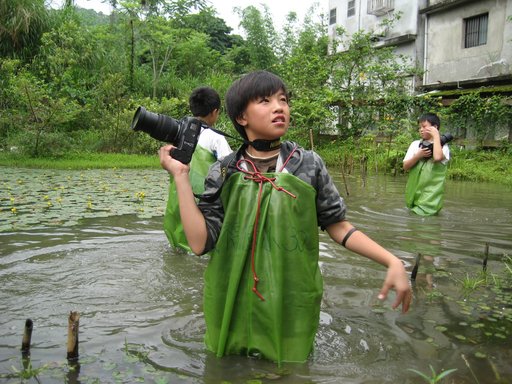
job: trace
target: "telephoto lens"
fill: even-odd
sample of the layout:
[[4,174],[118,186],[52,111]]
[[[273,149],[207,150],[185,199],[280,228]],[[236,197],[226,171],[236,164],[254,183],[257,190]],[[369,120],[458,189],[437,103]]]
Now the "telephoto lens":
[[135,131],[142,131],[148,134],[154,139],[176,145],[179,139],[180,127],[180,123],[176,120],[166,115],[149,112],[143,107],[139,105],[132,120],[131,129]]
[[448,133],[441,135],[440,139],[441,143],[441,145],[444,145],[449,142],[453,140],[453,136],[449,133]]

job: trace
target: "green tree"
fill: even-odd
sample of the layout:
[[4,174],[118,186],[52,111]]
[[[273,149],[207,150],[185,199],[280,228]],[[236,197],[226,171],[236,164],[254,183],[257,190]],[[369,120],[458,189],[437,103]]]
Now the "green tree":
[[61,155],[66,152],[69,141],[65,136],[63,129],[70,122],[81,112],[81,107],[75,101],[65,97],[53,97],[47,85],[24,69],[20,69],[11,76],[9,84],[11,94],[16,103],[12,103],[9,113],[9,119],[16,124],[15,129],[11,129],[11,134],[14,138],[13,142],[32,156],[40,156],[44,147],[44,156]]
[[209,36],[201,32],[191,30],[185,34],[176,46],[174,63],[175,71],[178,76],[188,76],[198,78],[203,78],[209,71],[220,67],[223,61],[219,52],[212,49],[209,45]]
[[249,6],[243,9],[237,8],[237,11],[241,18],[240,24],[247,34],[246,45],[251,61],[252,69],[264,69],[271,70],[276,65],[277,60],[272,43],[277,40],[276,34],[270,14],[267,6],[263,5],[264,10],[263,14],[255,6]]
[[[294,25],[295,19],[291,14],[288,19],[289,23],[285,26],[282,45],[281,63],[279,67],[279,72],[285,80],[292,96],[291,103],[293,109],[292,118],[292,128],[291,133],[295,139],[304,144],[309,136],[309,128],[316,134],[330,126],[335,119],[334,111],[328,107],[332,102],[332,91],[327,86],[330,74],[330,66],[328,52],[328,39],[325,26],[321,22],[314,22],[310,19],[300,28]],[[299,32],[292,34],[292,29]]]
[[173,25],[177,28],[183,28],[201,32],[209,36],[209,46],[213,49],[221,53],[225,53],[227,49],[231,48],[236,41],[235,37],[230,35],[232,28],[227,26],[224,20],[215,16],[215,10],[212,8],[206,8],[197,13],[185,15],[182,18],[173,18]]
[[223,56],[225,59],[226,65],[230,67],[230,72],[234,74],[240,74],[248,72],[252,66],[251,67],[251,62],[250,51],[242,37],[238,35],[233,36],[233,46],[227,50]]
[[[100,151],[115,152],[123,152],[130,142],[131,132],[126,128],[127,124],[127,120],[133,113],[131,110],[131,99],[127,97],[128,93],[126,82],[121,72],[120,73],[107,74],[102,82],[98,86],[94,107],[95,113],[94,118],[91,122],[91,131],[95,131],[100,135],[100,140],[97,140],[92,149]],[[95,138],[94,132],[86,137]]]
[[19,58],[28,60],[36,53],[41,35],[50,27],[50,17],[45,5],[44,0],[0,0],[0,57]]
[[358,31],[349,37],[343,29],[339,27],[338,32],[343,49],[333,43],[329,70],[330,74],[329,85],[340,108],[341,123],[340,128],[341,137],[347,137],[351,136],[360,137],[363,133],[380,129],[379,122],[386,121],[386,115],[391,116],[395,119],[407,118],[409,114],[409,108],[402,109],[403,105],[409,105],[411,92],[411,80],[417,72],[410,58],[396,54],[392,46],[380,46],[375,43],[372,32]]
[[[124,16],[128,26],[129,42],[129,76],[130,90],[134,90],[136,67],[136,26],[150,19],[160,17],[168,19],[179,18],[190,13],[191,9],[201,9],[205,7],[205,0],[120,0],[109,0],[114,10],[114,14],[117,13]],[[153,91],[155,88],[155,76],[160,76],[158,70],[153,69]]]
[[103,56],[104,52],[98,44],[89,28],[82,26],[76,14],[71,13],[60,25],[42,36],[40,51],[34,62],[33,71],[43,81],[48,85],[50,91],[56,95],[72,98],[85,105],[91,92],[102,72],[98,70],[104,66]]
[[157,97],[158,86],[163,73],[169,70],[170,63],[177,45],[184,37],[182,31],[173,28],[167,19],[157,16],[152,16],[139,23],[140,32],[140,42],[139,53],[141,65],[151,67],[152,79],[152,98]]
[[152,16],[159,16],[171,18],[178,18],[188,14],[189,14],[192,9],[200,10],[206,7],[206,0],[119,0],[108,0],[114,9],[123,12],[127,11],[131,13],[136,14],[139,19],[143,19]]

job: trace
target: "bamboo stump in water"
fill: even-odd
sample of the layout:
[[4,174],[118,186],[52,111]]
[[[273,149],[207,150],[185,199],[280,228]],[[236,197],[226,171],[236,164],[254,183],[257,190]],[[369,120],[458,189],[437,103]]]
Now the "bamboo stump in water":
[[79,332],[79,317],[80,317],[78,312],[71,311],[68,320],[68,329],[67,352],[67,359],[71,361],[76,361],[78,358],[79,352],[78,354],[79,336],[78,338]]
[[31,339],[33,327],[33,322],[31,319],[27,319],[25,323],[24,332],[23,336],[22,341],[21,351],[23,356],[25,357],[30,355],[30,351]]
[[415,260],[415,264],[411,273],[411,280],[415,280],[417,275],[418,270],[420,263],[421,257],[422,257],[421,253],[418,253]]
[[485,273],[487,270],[487,266],[489,255],[489,246],[490,246],[489,242],[486,242],[485,247],[484,255],[483,266],[483,272]]
[[348,185],[346,180],[344,166],[342,161],[341,167],[341,171],[344,184],[347,197],[348,195],[349,197],[349,192]]

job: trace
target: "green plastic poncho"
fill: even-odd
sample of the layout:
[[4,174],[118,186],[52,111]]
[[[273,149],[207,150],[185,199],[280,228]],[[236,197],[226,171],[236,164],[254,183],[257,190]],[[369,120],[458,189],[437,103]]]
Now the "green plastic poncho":
[[[171,245],[189,251],[190,249],[183,228],[181,221],[177,194],[174,180],[171,176],[170,180],[169,191],[166,209],[164,216],[164,230]],[[190,169],[189,176],[194,194],[202,194],[204,191],[204,181],[210,167],[216,160],[214,155],[209,151],[201,146],[197,145],[192,157],[190,164]]]
[[[319,252],[319,243],[315,200],[316,192],[314,188],[293,175],[285,173],[263,174],[268,177],[275,177],[274,184],[293,194],[296,198],[274,188],[270,182],[259,183],[245,179],[243,172],[233,174],[224,184],[221,196],[224,205],[225,215],[218,241],[205,272],[204,310],[207,329],[205,337],[206,346],[218,356],[238,354],[263,357],[276,362],[305,362],[312,349],[319,321],[320,305],[323,289],[322,279],[318,264]],[[254,256],[252,252],[253,236],[255,240]],[[254,234],[255,221],[258,226]],[[261,198],[258,197],[261,184]],[[258,213],[258,200],[261,204]],[[256,275],[259,281],[255,283]]]
[[441,209],[443,205],[445,177],[447,166],[439,162],[434,162],[430,160],[418,162],[410,171],[405,194],[407,207],[417,214],[423,216],[429,216],[437,214]]

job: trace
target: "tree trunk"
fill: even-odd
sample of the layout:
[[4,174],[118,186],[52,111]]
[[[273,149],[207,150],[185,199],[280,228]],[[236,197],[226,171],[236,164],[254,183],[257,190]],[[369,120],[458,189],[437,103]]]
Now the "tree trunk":
[[132,91],[133,93],[134,87],[134,56],[135,58],[134,47],[135,42],[134,31],[133,18],[130,19],[131,39],[131,43],[130,64],[130,91]]

